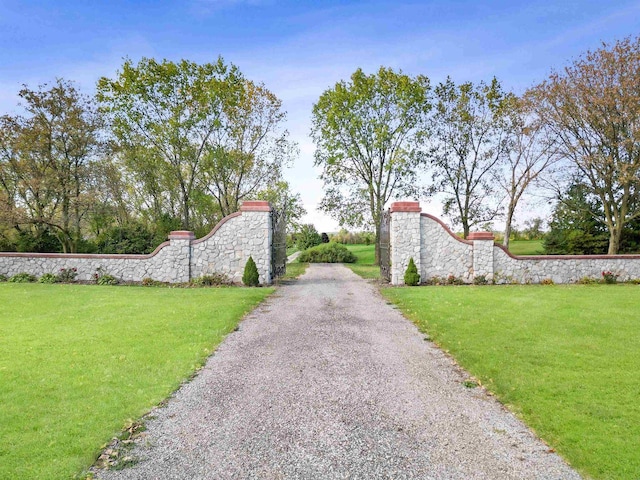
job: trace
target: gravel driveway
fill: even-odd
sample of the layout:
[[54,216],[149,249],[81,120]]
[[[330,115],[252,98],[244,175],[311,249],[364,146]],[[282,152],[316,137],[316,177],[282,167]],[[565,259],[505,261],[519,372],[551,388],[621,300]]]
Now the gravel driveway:
[[461,383],[466,377],[451,360],[421,335],[415,327],[381,297],[375,288],[341,265],[311,265],[306,274],[293,284],[285,285],[242,322],[239,331],[227,338],[193,381],[181,388],[165,407],[155,411],[155,419],[149,420],[147,435],[138,440],[132,454],[140,460],[135,466],[119,471],[98,472],[101,479],[224,479],[229,478],[298,479],[577,479],[581,478],[502,406],[480,389],[466,389]]

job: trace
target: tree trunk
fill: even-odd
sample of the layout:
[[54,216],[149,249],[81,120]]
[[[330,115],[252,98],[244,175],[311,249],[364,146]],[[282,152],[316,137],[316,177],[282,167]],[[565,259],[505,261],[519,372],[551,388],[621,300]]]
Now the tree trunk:
[[463,230],[463,238],[466,239],[468,238],[470,231],[470,229],[469,224],[467,220],[463,220],[462,222]]
[[509,206],[506,219],[504,234],[503,246],[508,249],[509,245],[510,237],[512,229],[512,224],[514,212],[514,208],[510,204]]
[[608,250],[608,255],[613,255],[618,254],[621,234],[621,226],[616,225],[615,227],[610,229],[610,234]]

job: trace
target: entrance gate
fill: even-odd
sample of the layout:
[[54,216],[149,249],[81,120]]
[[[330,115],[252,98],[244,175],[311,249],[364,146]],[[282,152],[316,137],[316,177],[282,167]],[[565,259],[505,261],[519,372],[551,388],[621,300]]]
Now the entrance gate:
[[286,273],[286,263],[287,259],[286,252],[286,216],[284,211],[279,211],[276,209],[272,209],[271,214],[272,229],[271,244],[271,273],[272,281]]
[[390,235],[390,226],[391,214],[389,210],[383,212],[381,218],[380,231],[379,248],[380,270],[380,274],[382,281],[391,282]]

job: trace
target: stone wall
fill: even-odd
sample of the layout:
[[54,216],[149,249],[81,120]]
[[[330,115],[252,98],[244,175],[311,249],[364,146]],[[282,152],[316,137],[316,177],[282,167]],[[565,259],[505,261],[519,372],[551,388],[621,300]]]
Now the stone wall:
[[603,271],[610,271],[618,276],[619,280],[640,279],[640,255],[558,256],[513,256],[501,246],[495,244],[492,232],[479,232],[471,233],[468,240],[464,240],[455,235],[442,221],[428,214],[422,214],[418,202],[395,202],[391,207],[391,284],[398,285],[404,284],[404,274],[410,257],[413,257],[421,277],[421,282],[425,283],[436,277],[444,279],[451,275],[469,284],[481,276],[488,282],[503,283],[538,283],[548,279],[556,283],[573,283],[585,277],[601,280]]
[[268,284],[272,283],[271,268],[271,208],[267,202],[253,201],[243,203],[240,211],[226,217],[205,237],[195,240],[192,232],[184,231],[171,232],[168,242],[163,243],[150,255],[47,254],[0,252],[0,274],[10,276],[24,271],[39,277],[46,273],[57,273],[63,268],[76,268],[78,273],[77,280],[90,281],[98,269],[123,281],[140,281],[145,278],[171,283],[186,282],[193,278],[208,274],[223,274],[235,282],[240,282],[247,259],[252,256],[257,266],[261,283]]

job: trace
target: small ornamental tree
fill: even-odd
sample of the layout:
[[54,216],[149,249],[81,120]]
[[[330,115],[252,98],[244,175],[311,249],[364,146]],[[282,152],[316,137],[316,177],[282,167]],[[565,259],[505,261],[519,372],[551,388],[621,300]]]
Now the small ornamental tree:
[[321,235],[321,242],[324,243],[329,243],[330,240],[328,234],[323,232]]
[[245,267],[242,279],[243,283],[247,286],[259,286],[259,274],[255,262],[251,256],[250,256],[245,266]]
[[404,277],[404,281],[407,286],[415,286],[419,284],[420,280],[420,276],[417,270],[417,268],[412,257],[411,257],[407,268]]

